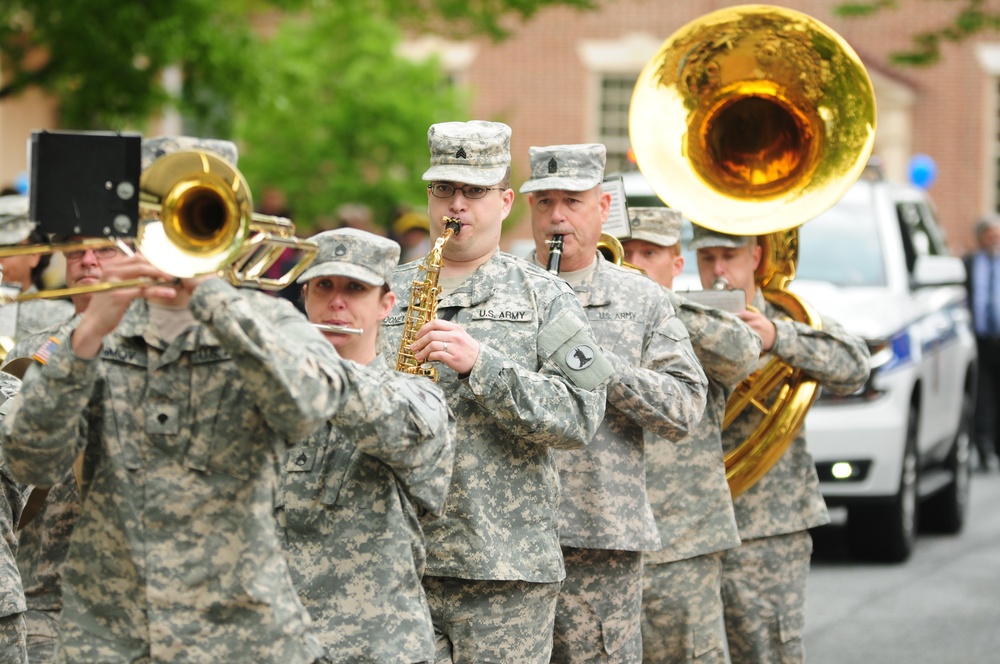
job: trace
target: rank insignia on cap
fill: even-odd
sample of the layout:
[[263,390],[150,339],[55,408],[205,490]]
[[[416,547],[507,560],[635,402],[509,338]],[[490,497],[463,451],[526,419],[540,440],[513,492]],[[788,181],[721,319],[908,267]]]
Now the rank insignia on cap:
[[459,147],[455,155],[456,158],[466,159],[467,155],[463,147]]
[[566,356],[566,363],[572,370],[582,370],[591,365],[594,361],[596,356],[592,348],[588,345],[579,345],[570,350]]
[[554,157],[549,160],[547,167],[548,173],[552,174],[557,173],[558,167],[556,159]]
[[343,256],[347,253],[347,249],[345,245],[340,244],[334,249],[334,254],[339,257]]

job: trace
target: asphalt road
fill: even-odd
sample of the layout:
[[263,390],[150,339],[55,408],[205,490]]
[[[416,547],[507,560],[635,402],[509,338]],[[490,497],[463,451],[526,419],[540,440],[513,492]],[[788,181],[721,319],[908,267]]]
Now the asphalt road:
[[815,549],[807,592],[806,653],[807,664],[955,664],[1000,662],[1000,473],[973,475],[970,510],[965,530],[958,536],[921,535],[911,559],[900,565],[865,564],[852,560],[843,543],[842,526],[830,525],[814,532]]

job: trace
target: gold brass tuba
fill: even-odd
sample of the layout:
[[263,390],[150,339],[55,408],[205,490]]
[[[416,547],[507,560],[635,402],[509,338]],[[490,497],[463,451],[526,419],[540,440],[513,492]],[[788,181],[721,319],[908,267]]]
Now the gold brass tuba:
[[[875,99],[870,79],[854,50],[837,34],[815,19],[790,9],[764,5],[742,5],[711,12],[682,27],[667,39],[639,76],[632,97],[629,122],[631,144],[638,166],[658,196],[696,223],[722,233],[759,236],[765,253],[755,278],[766,299],[797,320],[818,327],[819,319],[809,306],[784,288],[794,277],[799,226],[832,206],[861,174],[873,148],[876,122]],[[774,465],[794,439],[815,396],[817,386],[800,371],[776,359],[738,385],[727,405],[726,426],[747,406],[765,413],[760,426],[736,449],[726,455],[727,478],[734,497],[747,490]]]
[[[249,188],[242,174],[226,160],[204,150],[183,150],[160,157],[141,174],[138,230],[135,240],[136,250],[159,270],[179,278],[215,273],[235,285],[247,285],[268,290],[278,290],[290,284],[305,270],[317,253],[316,242],[295,237],[295,226],[289,219],[253,213]],[[110,237],[51,244],[1,247],[0,257],[106,247],[127,247],[122,240]],[[147,283],[144,279],[125,282],[107,282],[22,294],[16,300],[62,297]],[[298,260],[280,276],[269,278],[264,274],[279,258],[286,248],[298,252]]]

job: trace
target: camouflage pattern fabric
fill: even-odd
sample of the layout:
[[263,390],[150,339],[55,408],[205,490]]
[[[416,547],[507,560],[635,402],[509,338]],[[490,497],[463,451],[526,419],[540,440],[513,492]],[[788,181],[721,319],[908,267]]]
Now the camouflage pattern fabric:
[[652,664],[672,663],[726,664],[725,636],[721,590],[721,551],[663,564],[644,566],[642,632],[643,663]]
[[17,613],[0,618],[0,661],[4,664],[27,664],[28,660],[26,646],[26,634],[23,614]]
[[[439,382],[456,418],[455,463],[445,515],[423,521],[428,553],[427,575],[472,579],[521,580],[542,583],[559,582],[564,574],[556,527],[559,488],[552,448],[581,447],[590,441],[604,414],[605,383],[611,371],[572,292],[563,281],[522,260],[498,251],[457,289],[439,302],[439,317],[449,316],[483,346],[470,376],[460,378],[455,371],[439,363]],[[385,357],[395,357],[402,334],[412,281],[419,279],[417,264],[406,264],[397,269],[393,289],[400,296],[392,313],[383,322],[380,347]],[[587,360],[578,360],[573,353],[583,351]]]
[[[740,541],[722,453],[722,428],[726,402],[734,387],[755,369],[761,348],[761,338],[735,315],[692,302],[668,290],[669,296],[691,336],[691,342],[709,380],[708,402],[701,424],[689,438],[676,444],[647,432],[646,478],[648,493],[663,545],[659,551],[644,553],[643,650],[647,662],[715,661],[709,652],[723,644],[723,629],[718,556],[713,553],[740,545]],[[663,569],[677,564],[678,570]]]
[[[38,299],[18,303],[16,340],[20,340],[28,336],[42,332],[49,329],[73,315],[74,309],[70,302],[63,300]],[[26,293],[37,292],[37,288],[33,286]]]
[[[17,568],[21,573],[25,604],[28,608],[24,615],[24,623],[28,631],[28,656],[33,664],[51,662],[55,654],[59,614],[62,609],[62,567],[80,508],[80,494],[71,470],[62,481],[49,487],[42,505],[26,525],[23,521],[18,524]],[[31,358],[49,337],[63,334],[76,327],[79,317],[75,315],[45,331],[20,339],[7,355],[5,362],[20,358]]]
[[638,552],[591,549],[578,549],[563,547],[567,576],[560,591],[555,617],[552,662],[637,664],[642,658],[642,643],[640,627],[642,580],[642,554]]
[[478,581],[437,577],[425,577],[424,582],[436,629],[436,655],[434,661],[439,664],[479,664],[488,663],[549,664],[552,647],[553,618],[559,583],[534,583],[519,581]]
[[[688,332],[678,320],[663,288],[639,273],[616,266],[598,255],[596,267],[590,277],[574,288],[602,349],[616,371],[608,385],[605,417],[590,445],[580,450],[560,450],[555,453],[562,491],[559,512],[560,543],[577,557],[579,565],[567,565],[567,576],[559,596],[554,638],[556,661],[638,661],[640,656],[641,564],[623,564],[624,553],[660,549],[660,539],[646,493],[644,427],[674,440],[685,438],[697,425],[704,410],[707,382],[689,341]],[[593,560],[604,556],[587,550],[615,550],[611,564],[604,568]],[[621,597],[611,597],[597,599],[602,592]],[[631,570],[636,578],[627,578],[625,570]],[[633,587],[634,595],[623,591]]]
[[452,421],[442,392],[428,379],[394,372],[380,356],[367,367],[345,361],[350,398],[328,424],[291,450],[285,466],[276,514],[284,530],[285,544],[295,588],[313,620],[314,630],[332,662],[396,662],[403,664],[434,659],[434,632],[427,603],[421,584],[425,560],[424,545],[417,514],[441,514],[451,478],[453,456]]
[[794,533],[743,541],[741,546],[723,553],[722,594],[731,664],[758,664],[762,662],[798,663],[806,661],[802,639],[805,625],[805,598],[812,548],[812,538],[807,530]]
[[681,440],[694,431],[704,411],[707,386],[706,378],[690,344],[688,332],[677,317],[664,289],[647,277],[615,265],[598,255],[597,264],[592,276],[574,289],[599,343],[614,368],[614,376],[608,385],[606,414],[592,442],[581,450],[560,450],[555,453],[562,492],[559,511],[560,542],[564,547],[637,551],[652,551],[662,547],[646,492],[645,471],[644,428],[672,440]]
[[[827,523],[829,518],[820,490],[814,463],[806,447],[806,431],[802,429],[784,454],[763,478],[734,501],[741,539],[745,540],[799,531]],[[822,330],[815,330],[805,324],[793,321],[767,302],[759,291],[753,305],[774,322],[777,333],[774,348],[758,361],[758,368],[763,366],[774,354],[791,365],[802,369],[825,389],[837,394],[848,394],[861,388],[869,375],[869,353],[863,340],[847,333],[837,322],[822,317]],[[728,453],[747,437],[762,417],[759,411],[751,408],[744,410],[723,434],[724,451]]]
[[[27,662],[25,623],[22,615],[26,608],[21,578],[15,560],[18,545],[15,526],[23,507],[27,489],[15,480],[6,464],[0,462],[0,537],[0,621],[0,662]],[[0,373],[0,419],[5,418],[10,408],[7,404],[15,398],[21,387],[19,379],[4,373]]]
[[47,664],[54,661],[58,645],[59,629],[58,631],[59,611],[44,611],[28,609],[24,614],[24,623],[26,631],[26,643],[28,660],[33,664]]
[[665,288],[678,316],[689,332],[692,345],[709,381],[707,405],[700,424],[690,437],[677,443],[662,439],[647,431],[646,480],[648,493],[663,547],[644,556],[646,565],[666,563],[737,546],[740,542],[729,488],[725,475],[722,446],[722,427],[726,402],[733,388],[755,369],[761,348],[761,338],[735,315],[689,301]]
[[[19,543],[16,560],[22,579],[27,609],[25,615],[28,655],[32,664],[46,664],[54,659],[58,636],[57,623],[62,606],[61,585],[63,564],[67,554],[74,525],[79,514],[79,490],[72,472],[68,472],[64,480],[49,487],[41,506],[28,523],[19,523],[18,539]],[[78,314],[42,332],[26,337],[18,342],[5,358],[7,362],[19,358],[29,358],[40,349],[50,336],[60,336],[74,329],[79,320]],[[85,421],[81,421],[81,427],[85,426]]]
[[[734,500],[734,504],[742,545],[724,554],[722,583],[727,635],[733,662],[784,661],[801,661],[800,636],[804,621],[805,582],[812,545],[806,529],[829,523],[829,516],[821,493],[814,463],[806,445],[806,433],[803,428],[778,461],[763,478]],[[836,394],[848,394],[862,387],[869,374],[869,353],[863,340],[847,333],[838,323],[823,317],[821,331],[793,321],[767,302],[759,291],[753,305],[775,323],[776,339],[773,349],[759,360],[758,367],[763,366],[772,354],[805,371],[824,388]],[[748,436],[763,415],[756,409],[745,409],[723,434],[724,451],[729,452]],[[792,649],[788,659],[752,654],[746,659],[739,655],[744,652],[768,647],[763,642],[769,639],[773,649]],[[785,540],[809,544],[786,545]],[[764,629],[761,625],[773,621],[770,628]]]
[[[500,597],[505,587],[524,599],[492,600],[520,618],[499,623],[496,635],[472,635],[464,624],[447,622],[431,605],[435,629],[449,640],[460,657],[487,657],[496,642],[498,652],[515,644],[520,652],[531,654],[530,658],[498,659],[492,661],[535,661],[536,653],[546,661],[551,647],[551,631],[539,631],[548,623],[537,618],[551,613],[548,587],[561,581],[565,574],[557,531],[559,481],[551,448],[577,448],[590,442],[604,414],[606,396],[604,385],[611,373],[575,296],[564,281],[522,260],[498,251],[439,303],[438,316],[452,319],[481,344],[479,356],[467,377],[439,363],[439,382],[456,420],[454,469],[444,515],[422,519],[427,546],[427,576],[475,580],[526,581],[542,585],[540,589],[500,584],[495,587]],[[392,313],[384,320],[380,342],[384,356],[395,357],[402,335],[413,281],[420,279],[417,262],[397,268],[393,290],[400,296]],[[440,587],[441,592],[464,592],[462,583]],[[462,598],[440,597],[440,606],[445,609]]]
[[[239,291],[218,279],[207,280],[194,291],[189,307],[197,322],[166,347],[149,327],[145,301],[134,302],[114,332],[106,337],[98,359],[76,358],[66,334],[44,365],[31,366],[2,429],[4,458],[20,481],[45,486],[62,480],[79,452],[84,449],[82,504],[63,571],[63,609],[60,621],[60,651],[55,661],[214,661],[311,662],[322,656],[322,648],[309,630],[309,618],[292,587],[273,516],[278,460],[284,458],[286,443],[307,437],[336,411],[344,387],[341,365],[328,343],[289,302],[251,291]],[[73,413],[83,414],[88,425],[84,432]]]

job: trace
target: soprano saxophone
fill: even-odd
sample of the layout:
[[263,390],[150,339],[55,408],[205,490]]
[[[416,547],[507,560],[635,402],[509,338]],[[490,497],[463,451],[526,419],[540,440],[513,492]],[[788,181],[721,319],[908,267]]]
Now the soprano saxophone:
[[423,279],[417,279],[412,282],[410,300],[401,341],[397,357],[396,370],[405,373],[424,376],[437,381],[437,368],[418,361],[410,348],[416,338],[417,331],[426,323],[435,318],[438,304],[438,296],[440,292],[439,276],[443,260],[443,250],[447,241],[461,231],[461,222],[458,218],[444,217],[445,227],[443,234],[439,237],[418,269],[426,273]]

